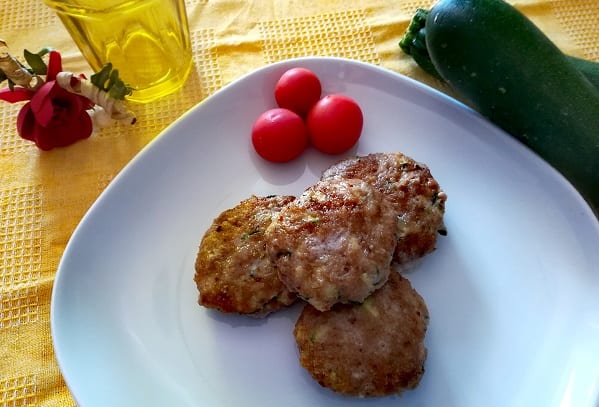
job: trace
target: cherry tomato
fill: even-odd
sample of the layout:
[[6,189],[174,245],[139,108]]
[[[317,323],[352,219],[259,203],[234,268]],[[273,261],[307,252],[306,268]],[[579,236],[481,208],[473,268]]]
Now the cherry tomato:
[[311,71],[305,68],[293,68],[285,72],[280,78],[275,87],[274,96],[279,107],[291,110],[303,117],[307,114],[311,107],[320,99],[321,93],[321,83],[317,76]]
[[310,141],[315,148],[322,152],[329,154],[338,154],[348,150],[356,144],[361,134],[363,125],[363,115],[361,110],[357,103],[352,99],[344,95],[332,94],[324,97],[317,102],[310,110],[307,117],[307,124]]
[[276,108],[267,111],[260,115],[253,126],[251,135],[254,148],[259,155],[266,160],[273,162],[287,162],[299,156],[304,150],[308,143],[308,138],[307,129],[303,120],[299,115],[287,109],[280,108]]

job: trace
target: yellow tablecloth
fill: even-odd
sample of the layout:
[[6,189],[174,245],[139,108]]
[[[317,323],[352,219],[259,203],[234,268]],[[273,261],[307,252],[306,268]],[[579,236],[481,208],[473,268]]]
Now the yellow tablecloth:
[[[276,61],[298,56],[340,56],[372,63],[415,78],[448,93],[447,88],[422,72],[411,59],[399,51],[397,44],[416,8],[431,6],[431,0],[338,0],[309,2],[289,0],[239,1],[230,0],[187,0],[194,61],[192,73],[184,88],[177,93],[150,104],[133,106],[139,122],[133,127],[118,125],[102,130],[90,138],[66,148],[43,152],[17,135],[16,117],[21,105],[0,104],[0,406],[71,406],[76,405],[61,377],[53,351],[50,329],[50,297],[58,263],[72,232],[91,204],[127,162],[181,114],[219,89],[247,72]],[[0,5],[0,37],[8,42],[14,55],[20,56],[25,48],[36,51],[47,44],[62,52],[64,69],[76,72],[91,72],[57,17],[39,0],[1,0]],[[599,1],[591,0],[510,0],[536,23],[567,53],[593,60],[599,60]]]

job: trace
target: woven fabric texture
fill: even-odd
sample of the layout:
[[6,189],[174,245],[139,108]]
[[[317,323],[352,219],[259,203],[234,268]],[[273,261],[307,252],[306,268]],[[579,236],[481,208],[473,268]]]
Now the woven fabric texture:
[[[401,52],[397,44],[417,7],[431,7],[429,0],[338,0],[309,2],[292,0],[237,1],[233,0],[187,0],[194,64],[191,75],[181,91],[154,102],[133,107],[139,121],[133,126],[116,125],[99,131],[88,139],[64,148],[43,152],[17,135],[16,118],[21,105],[0,102],[0,406],[74,406],[75,402],[62,378],[54,355],[50,329],[50,301],[55,273],[66,245],[75,227],[100,193],[129,161],[149,142],[178,117],[228,83],[257,68],[284,59],[303,56],[339,56],[376,64],[419,80],[452,95],[447,87],[421,71],[412,60]],[[62,52],[65,70],[90,73],[90,69],[55,14],[39,0],[0,0],[0,37],[7,41],[14,55],[22,55],[23,49],[36,50],[49,45]],[[599,3],[595,0],[510,0],[513,4],[526,14],[566,53],[593,60],[599,60]]]

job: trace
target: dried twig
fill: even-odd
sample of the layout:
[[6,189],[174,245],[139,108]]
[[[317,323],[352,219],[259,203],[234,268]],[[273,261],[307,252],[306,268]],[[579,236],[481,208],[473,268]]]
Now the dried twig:
[[36,74],[32,73],[15,58],[9,53],[7,44],[4,40],[0,39],[0,71],[2,71],[7,79],[15,85],[17,85],[29,90],[35,91],[44,84],[43,79]]
[[[68,91],[85,97],[103,109],[107,117],[113,120],[133,124],[137,121],[135,115],[130,111],[126,107],[122,101],[112,98],[107,92],[100,89],[94,85],[88,80],[81,77],[77,76],[70,72],[60,72],[56,78],[57,83],[63,88]],[[99,116],[98,121],[101,125],[106,122],[106,117]],[[94,109],[96,116],[104,114],[97,109]]]

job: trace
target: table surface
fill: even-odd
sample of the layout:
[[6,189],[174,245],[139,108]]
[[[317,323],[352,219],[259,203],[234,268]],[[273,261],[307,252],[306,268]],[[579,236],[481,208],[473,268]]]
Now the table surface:
[[[61,375],[53,350],[50,328],[50,301],[56,270],[66,245],[75,227],[96,198],[124,166],[166,127],[186,111],[225,85],[255,69],[277,61],[299,56],[334,56],[350,58],[378,65],[414,78],[453,96],[449,88],[422,72],[412,60],[400,51],[397,44],[417,7],[431,7],[431,0],[340,0],[304,2],[290,0],[252,1],[217,0],[187,0],[194,64],[191,75],[182,90],[150,104],[131,106],[139,120],[134,126],[117,125],[100,130],[88,139],[67,147],[44,152],[17,135],[16,118],[22,104],[0,103],[0,406],[75,406],[74,401]],[[25,48],[34,51],[49,45],[62,53],[64,70],[91,73],[90,69],[54,13],[39,0],[0,0],[1,37],[8,42],[13,54],[20,56]],[[592,60],[599,60],[599,3],[595,0],[510,0],[514,5],[530,18],[566,53]]]

